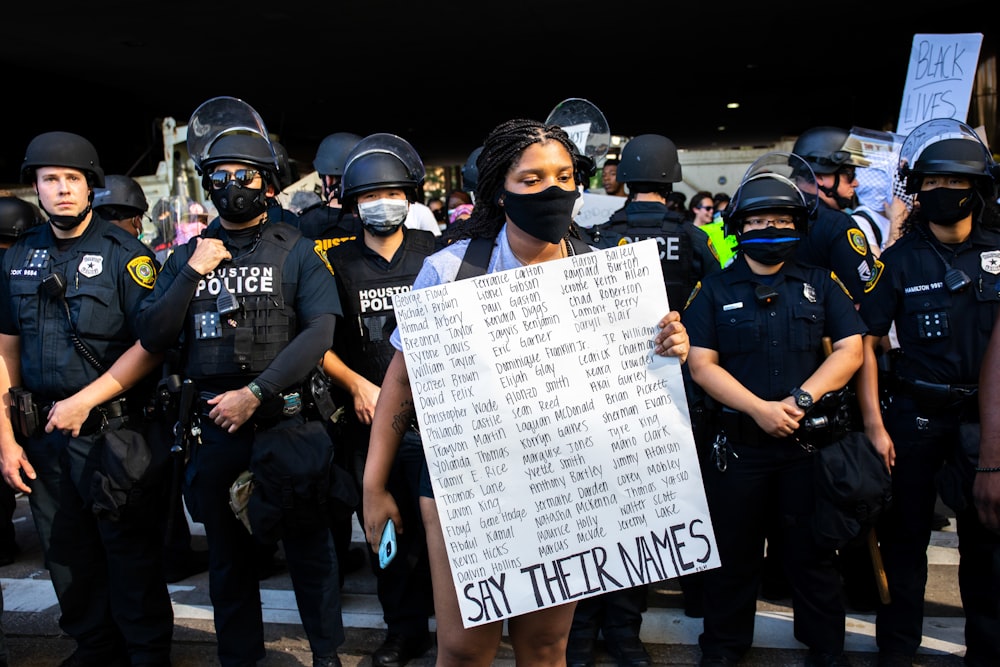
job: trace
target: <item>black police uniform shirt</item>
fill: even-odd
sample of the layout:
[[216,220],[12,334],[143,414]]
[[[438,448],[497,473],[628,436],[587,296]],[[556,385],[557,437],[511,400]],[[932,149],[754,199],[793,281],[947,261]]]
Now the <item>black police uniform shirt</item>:
[[682,215],[667,208],[665,204],[654,201],[630,201],[599,228],[595,247],[607,248],[654,238],[658,246],[659,256],[670,307],[679,310],[686,301],[698,280],[709,274],[720,270],[720,264],[706,233],[684,219]]
[[[813,374],[823,361],[822,337],[829,336],[834,342],[853,335],[866,333],[866,327],[842,285],[831,277],[828,270],[788,260],[774,277],[757,276],[751,270],[741,252],[728,267],[703,279],[695,289],[683,315],[691,346],[716,350],[719,355],[719,364],[755,395],[765,400],[781,400]],[[779,295],[768,305],[757,304],[755,290],[760,285],[769,285]]]
[[[82,234],[61,251],[49,223],[28,229],[6,253],[0,273],[0,302],[9,305],[9,316],[0,317],[0,333],[20,336],[22,386],[44,400],[58,400],[71,396],[103,373],[85,359],[75,346],[71,335],[73,326],[84,345],[105,368],[109,368],[137,340],[136,317],[142,300],[152,292],[157,275],[153,252],[132,235],[95,214]],[[64,294],[49,295],[41,281],[56,272],[65,278]],[[67,305],[72,326],[67,319]]]
[[[883,252],[885,273],[872,293],[862,302],[861,311],[874,336],[887,336],[894,320],[902,355],[895,360],[894,373],[903,378],[941,384],[977,384],[981,364],[1000,306],[1000,231],[988,230],[975,223],[966,242],[952,246],[938,242],[926,225],[921,223],[921,229],[913,228]],[[946,286],[944,261],[932,250],[932,243],[953,268],[963,271],[972,281],[964,288],[954,293]]]
[[403,228],[403,242],[391,259],[387,260],[366,245],[362,237],[331,248],[328,252],[328,260],[333,269],[344,313],[345,325],[337,328],[334,349],[349,365],[352,369],[376,385],[381,385],[386,371],[395,351],[389,339],[396,326],[396,318],[393,306],[393,294],[409,291],[426,258],[436,250],[437,238],[429,231]]
[[[332,344],[333,330],[325,338],[305,325],[324,315],[341,316],[340,302],[328,266],[316,256],[311,243],[294,228],[281,223],[266,222],[258,237],[238,234],[231,237],[216,219],[201,235],[208,238],[221,238],[234,257],[203,277],[187,264],[196,247],[196,239],[175,248],[163,267],[156,288],[142,306],[139,329],[143,346],[152,351],[164,351],[183,340],[185,377],[203,380],[202,389],[220,392],[244,385],[254,378],[268,396],[301,381]],[[229,312],[217,296],[225,292],[234,296],[236,309]],[[272,363],[279,352],[285,364]],[[182,286],[171,290],[175,282]]]
[[847,213],[833,209],[821,201],[818,207],[816,219],[810,221],[809,232],[800,242],[796,250],[796,257],[801,263],[814,265],[832,270],[847,289],[855,302],[859,304],[877,283],[883,270],[883,263],[873,255],[864,233]]
[[327,251],[331,248],[355,239],[363,237],[363,227],[359,218],[354,215],[350,209],[330,207],[324,202],[320,202],[302,211],[299,215],[298,227],[303,236],[314,241],[314,248],[317,255],[327,263]]

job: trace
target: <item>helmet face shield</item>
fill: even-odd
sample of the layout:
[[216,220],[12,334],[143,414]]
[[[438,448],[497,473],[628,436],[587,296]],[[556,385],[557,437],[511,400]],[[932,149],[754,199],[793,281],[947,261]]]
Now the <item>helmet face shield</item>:
[[723,216],[726,234],[736,235],[741,231],[742,221],[749,214],[760,211],[785,210],[794,216],[796,228],[803,236],[808,230],[808,219],[814,215],[818,204],[818,189],[815,176],[808,162],[793,153],[781,152],[770,152],[757,159],[747,170],[730,203],[723,212]]
[[199,173],[204,174],[208,166],[205,161],[220,157],[212,154],[218,140],[228,134],[238,134],[255,136],[261,140],[257,144],[263,148],[254,150],[253,159],[276,175],[281,173],[278,155],[268,137],[268,133],[262,119],[256,111],[245,102],[236,98],[223,96],[210,99],[199,106],[192,115],[187,126],[187,149]]
[[899,156],[899,178],[906,178],[906,192],[913,193],[918,192],[923,176],[929,174],[952,174],[961,175],[974,179],[981,177],[995,183],[1000,172],[987,147],[971,127],[957,120],[941,118],[928,121],[914,128],[904,141]]

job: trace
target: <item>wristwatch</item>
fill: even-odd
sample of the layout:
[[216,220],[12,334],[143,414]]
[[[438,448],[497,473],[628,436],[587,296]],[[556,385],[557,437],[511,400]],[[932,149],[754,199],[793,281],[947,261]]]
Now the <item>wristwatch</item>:
[[804,410],[809,409],[813,404],[813,397],[809,392],[799,387],[794,387],[789,393],[794,399],[797,406]]

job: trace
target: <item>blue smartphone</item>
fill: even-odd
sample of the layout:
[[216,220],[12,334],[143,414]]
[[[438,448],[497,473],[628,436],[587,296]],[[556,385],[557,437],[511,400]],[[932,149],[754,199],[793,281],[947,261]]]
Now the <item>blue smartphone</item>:
[[378,552],[379,558],[379,563],[381,568],[386,568],[396,555],[397,548],[396,541],[396,534],[393,520],[388,518],[382,534]]

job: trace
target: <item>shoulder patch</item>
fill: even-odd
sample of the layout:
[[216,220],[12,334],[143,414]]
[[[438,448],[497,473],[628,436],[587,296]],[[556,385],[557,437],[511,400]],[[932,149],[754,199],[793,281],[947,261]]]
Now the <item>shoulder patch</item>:
[[875,259],[873,263],[873,267],[871,275],[864,285],[864,293],[868,293],[873,290],[884,271],[884,263],[879,259]]
[[848,297],[854,300],[848,289],[842,282],[836,274],[835,272],[831,271],[830,273],[830,277],[842,290]]
[[127,265],[127,270],[134,281],[139,285],[147,289],[153,289],[156,279],[156,269],[152,259],[146,256],[140,256],[132,259]]
[[855,227],[847,230],[847,235],[850,246],[859,254],[863,256],[867,255],[870,251],[865,234],[859,228]]

